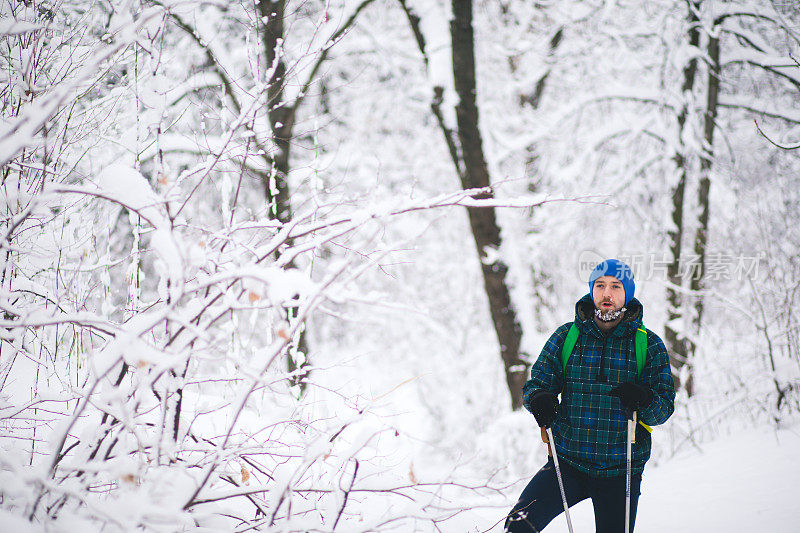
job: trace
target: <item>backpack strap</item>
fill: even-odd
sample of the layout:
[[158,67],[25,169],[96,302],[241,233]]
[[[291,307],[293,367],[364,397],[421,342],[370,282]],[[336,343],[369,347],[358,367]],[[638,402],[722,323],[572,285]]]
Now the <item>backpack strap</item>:
[[564,372],[566,369],[567,363],[577,341],[579,336],[579,331],[574,322],[573,322],[568,331],[562,349],[562,365]]
[[645,365],[647,349],[647,333],[643,326],[637,329],[635,336],[635,351],[637,366],[637,377],[639,377]]
[[[639,327],[635,333],[634,344],[635,342],[635,351],[637,366],[637,378],[640,376],[646,362],[647,346],[647,333],[644,327]],[[654,430],[648,425],[639,420],[638,423],[646,429],[650,434]]]

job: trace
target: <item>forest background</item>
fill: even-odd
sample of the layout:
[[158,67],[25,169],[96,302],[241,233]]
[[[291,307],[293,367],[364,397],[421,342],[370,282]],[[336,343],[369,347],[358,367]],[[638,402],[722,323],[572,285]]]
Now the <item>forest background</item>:
[[460,531],[459,518],[480,508],[501,518],[545,456],[533,418],[520,407],[520,390],[543,343],[557,326],[570,320],[591,268],[605,257],[618,257],[633,266],[646,325],[665,339],[679,392],[674,418],[654,433],[654,466],[746,427],[791,428],[800,406],[800,228],[796,220],[800,205],[800,4],[790,0],[589,1],[439,0],[180,0],[3,0],[0,24],[0,198],[0,307],[0,525],[22,531],[220,531]]

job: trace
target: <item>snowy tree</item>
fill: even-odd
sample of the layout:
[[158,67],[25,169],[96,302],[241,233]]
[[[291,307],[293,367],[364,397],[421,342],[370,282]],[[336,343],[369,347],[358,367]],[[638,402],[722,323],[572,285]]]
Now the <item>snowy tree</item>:
[[76,530],[457,531],[483,509],[496,522],[546,452],[531,447],[539,432],[514,393],[526,376],[524,367],[557,325],[572,319],[574,300],[586,291],[582,259],[618,254],[634,266],[648,325],[672,344],[674,368],[684,387],[674,419],[654,437],[657,463],[745,423],[786,424],[800,411],[797,236],[798,45],[796,6],[766,2],[570,2],[544,5],[513,1],[216,2],[127,0],[108,2],[4,2],[0,21],[2,257],[0,364],[0,529],[42,531]]
[[[495,208],[482,189],[374,205],[300,205],[288,221],[275,216],[275,204],[243,194],[271,168],[260,149],[274,150],[276,133],[268,116],[271,84],[252,82],[239,108],[208,116],[210,105],[230,97],[219,78],[209,80],[203,68],[186,78],[179,45],[187,32],[169,29],[176,16],[195,13],[185,6],[122,4],[88,10],[76,6],[53,13],[42,5],[20,6],[3,30],[5,72],[12,73],[4,99],[4,239],[2,377],[0,482],[4,513],[2,526],[45,529],[179,530],[200,527],[331,531],[344,526],[366,531],[408,528],[448,520],[466,507],[441,500],[451,491],[493,492],[484,481],[469,484],[391,467],[407,443],[380,399],[330,387],[321,368],[319,380],[308,378],[309,398],[301,400],[296,393],[297,372],[281,366],[313,312],[359,295],[357,280],[377,262],[359,249],[384,231],[388,221],[403,214],[448,207]],[[323,247],[350,241],[350,250],[316,267],[312,275],[294,265],[310,263]]]
[[[477,91],[472,1],[455,1],[451,2],[450,41],[453,88],[459,102],[455,107],[455,125],[450,124],[442,108],[445,86],[436,84],[432,86],[431,107],[443,136],[456,172],[464,189],[487,188],[492,182],[484,153],[476,96]],[[527,378],[530,362],[520,354],[522,331],[512,299],[507,279],[508,266],[499,253],[502,246],[502,237],[495,212],[491,209],[470,209],[468,213],[471,233],[478,251],[485,290],[505,372],[512,408],[519,409],[522,405],[522,387]],[[429,71],[432,67],[420,17],[406,2],[400,1],[401,5],[407,17],[417,44]],[[487,193],[487,198],[491,198],[493,193]]]

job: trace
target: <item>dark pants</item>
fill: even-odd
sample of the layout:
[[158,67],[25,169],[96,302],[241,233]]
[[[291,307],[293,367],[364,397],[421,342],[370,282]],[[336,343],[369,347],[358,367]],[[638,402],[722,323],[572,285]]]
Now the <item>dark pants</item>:
[[[623,533],[625,529],[625,506],[626,480],[625,475],[611,478],[598,478],[592,477],[562,462],[560,466],[567,502],[570,507],[587,498],[591,498],[595,515],[596,533]],[[507,517],[504,531],[514,533],[534,533],[540,531],[564,510],[553,460],[549,458],[547,462],[524,489],[517,503]],[[630,522],[632,532],[640,493],[641,475],[632,475],[631,482]]]

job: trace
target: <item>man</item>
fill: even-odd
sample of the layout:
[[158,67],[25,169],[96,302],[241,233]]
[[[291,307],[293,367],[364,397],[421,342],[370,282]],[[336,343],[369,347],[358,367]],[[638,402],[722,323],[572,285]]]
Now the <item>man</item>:
[[[675,394],[667,352],[662,340],[650,330],[646,330],[646,348],[640,333],[643,366],[639,370],[635,346],[637,329],[646,329],[642,326],[643,306],[634,296],[635,285],[631,268],[615,258],[599,263],[589,277],[589,293],[576,303],[574,324],[577,328],[577,339],[565,367],[562,350],[572,323],[563,324],[551,336],[531,370],[531,378],[523,388],[523,404],[533,414],[540,428],[552,427],[553,443],[558,456],[567,502],[571,506],[587,498],[592,499],[597,533],[619,533],[625,530],[627,418],[634,410],[643,424],[637,423],[633,448],[630,502],[631,530],[635,519],[642,473],[651,449],[650,426],[664,423],[673,412]],[[564,510],[553,461],[551,456],[545,465],[530,481],[506,520],[506,531],[515,533],[540,531]]]

